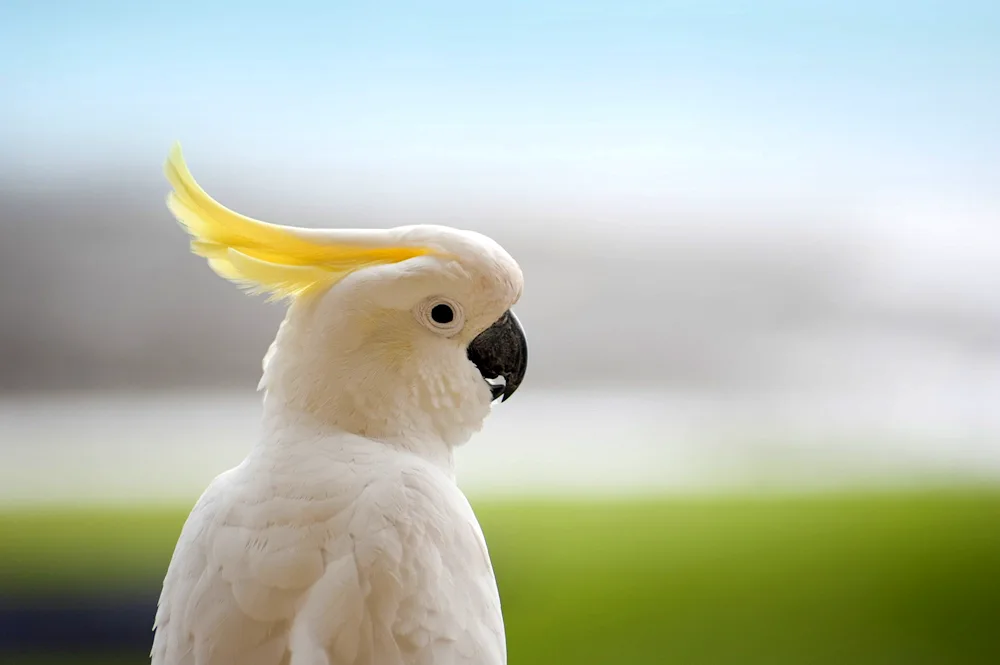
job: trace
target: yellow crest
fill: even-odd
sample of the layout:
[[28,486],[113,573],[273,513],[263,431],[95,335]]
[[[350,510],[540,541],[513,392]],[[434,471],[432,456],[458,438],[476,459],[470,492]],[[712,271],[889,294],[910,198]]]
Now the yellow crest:
[[191,248],[194,253],[206,258],[214,272],[254,293],[269,293],[272,299],[291,298],[331,286],[351,272],[367,266],[400,262],[415,257],[435,253],[432,248],[391,246],[359,241],[357,234],[349,240],[338,241],[336,234],[276,225],[256,220],[231,211],[213,199],[197,184],[184,161],[179,143],[174,144],[165,167],[165,173],[173,188],[167,199],[168,208],[192,237]]

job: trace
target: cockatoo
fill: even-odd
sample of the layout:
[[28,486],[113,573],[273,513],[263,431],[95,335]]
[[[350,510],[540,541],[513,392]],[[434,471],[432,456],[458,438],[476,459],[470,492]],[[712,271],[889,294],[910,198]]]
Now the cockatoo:
[[291,301],[262,366],[263,413],[260,437],[241,464],[214,479],[187,518],[166,574],[155,620],[151,665],[498,665],[506,662],[505,635],[497,586],[484,537],[470,504],[456,483],[452,451],[479,430],[494,401],[509,399],[524,378],[527,357],[525,335],[511,308],[522,294],[523,274],[514,259],[494,241],[477,233],[440,226],[412,226],[381,230],[306,229],[269,224],[234,213],[211,198],[193,179],[176,145],[165,166],[172,189],[167,205],[192,238],[191,246],[219,275],[251,291]]

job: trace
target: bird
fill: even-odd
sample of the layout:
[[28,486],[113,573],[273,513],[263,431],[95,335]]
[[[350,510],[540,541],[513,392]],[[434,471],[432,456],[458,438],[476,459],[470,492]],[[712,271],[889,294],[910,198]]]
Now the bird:
[[211,198],[194,179],[177,143],[166,160],[167,206],[190,237],[191,252],[206,259],[212,271],[245,291],[287,303],[286,314],[264,358],[259,390],[263,393],[259,433],[241,463],[213,478],[183,524],[158,597],[151,654],[151,665],[503,665],[508,657],[498,586],[484,535],[472,507],[455,480],[454,451],[479,431],[492,408],[515,394],[527,370],[527,345],[524,329],[512,310],[523,291],[523,273],[517,262],[497,242],[479,233],[435,224],[378,229],[316,229],[267,223],[236,213]]

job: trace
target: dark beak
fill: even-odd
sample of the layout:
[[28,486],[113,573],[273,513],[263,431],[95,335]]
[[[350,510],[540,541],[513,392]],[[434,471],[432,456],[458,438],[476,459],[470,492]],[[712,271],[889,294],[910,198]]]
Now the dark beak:
[[478,368],[484,379],[491,380],[503,377],[504,383],[489,383],[494,400],[502,396],[502,401],[506,401],[516,390],[522,381],[526,371],[527,357],[527,345],[524,332],[517,318],[512,311],[508,310],[491,326],[476,337],[468,346],[467,355],[470,361]]

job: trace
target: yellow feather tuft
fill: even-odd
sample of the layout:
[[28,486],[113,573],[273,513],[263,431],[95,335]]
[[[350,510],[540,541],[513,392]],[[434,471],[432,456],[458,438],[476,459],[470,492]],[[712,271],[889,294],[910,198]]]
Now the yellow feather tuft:
[[247,217],[230,210],[211,198],[195,181],[184,160],[179,144],[174,144],[165,167],[166,177],[174,188],[166,200],[169,209],[191,236],[192,252],[207,259],[212,269],[221,276],[254,293],[268,293],[276,299],[297,297],[332,285],[351,272],[367,266],[394,263],[436,252],[428,247],[382,246],[368,245],[354,241],[347,243],[325,238],[308,238],[303,230],[271,224]]
[[254,294],[270,293],[272,299],[294,298],[331,284],[344,276],[347,272],[336,272],[322,267],[310,266],[293,266],[279,265],[254,258],[230,248],[225,259],[210,259],[220,265],[212,267],[221,275],[240,284]]

